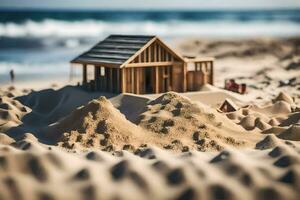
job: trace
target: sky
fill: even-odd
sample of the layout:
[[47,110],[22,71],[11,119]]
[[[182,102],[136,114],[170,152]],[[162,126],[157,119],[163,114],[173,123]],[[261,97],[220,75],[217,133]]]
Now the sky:
[[289,8],[287,9],[296,8],[300,8],[300,0],[0,0],[0,8],[15,8],[38,9],[128,9],[187,9],[253,9],[274,9],[272,8],[280,9]]

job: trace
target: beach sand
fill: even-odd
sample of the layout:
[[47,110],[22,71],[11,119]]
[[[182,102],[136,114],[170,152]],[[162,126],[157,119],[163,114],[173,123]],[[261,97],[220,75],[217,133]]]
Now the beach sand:
[[[200,91],[184,93],[169,92],[164,94],[143,95],[123,94],[91,93],[73,85],[66,86],[61,82],[54,83],[50,80],[41,86],[34,83],[24,85],[4,86],[0,88],[0,199],[223,199],[300,199],[300,64],[299,39],[276,39],[266,38],[243,40],[203,40],[195,38],[177,41],[177,51],[183,54],[193,56],[199,55],[216,57],[215,68],[215,76],[216,86],[204,85]],[[234,78],[241,83],[248,83],[247,94],[242,95],[222,89],[226,78]],[[238,110],[230,112],[222,112],[218,109],[225,100],[233,105]]]

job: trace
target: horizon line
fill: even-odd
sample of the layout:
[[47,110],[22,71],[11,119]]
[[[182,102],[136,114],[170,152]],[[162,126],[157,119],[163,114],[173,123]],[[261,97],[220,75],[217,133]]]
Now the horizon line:
[[300,10],[300,7],[289,8],[285,7],[281,8],[275,7],[277,8],[217,8],[219,9],[211,8],[195,8],[197,9],[191,8],[160,8],[133,8],[135,9],[127,8],[18,8],[20,7],[12,8],[6,8],[8,7],[2,8],[0,7],[1,12],[2,11],[93,11],[91,12],[100,11],[98,12],[113,11],[143,12],[147,11],[148,12],[154,12],[161,11],[168,12],[172,11],[177,12],[195,12],[199,11],[203,12],[207,11],[208,12],[221,11],[234,12],[261,11],[296,11]]

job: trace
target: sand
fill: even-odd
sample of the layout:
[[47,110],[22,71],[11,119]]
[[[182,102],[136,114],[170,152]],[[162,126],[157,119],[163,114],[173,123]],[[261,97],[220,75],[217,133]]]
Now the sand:
[[[297,39],[260,39],[233,41],[225,41],[190,39],[178,44],[178,50],[190,55],[200,54],[216,57],[216,86],[204,85],[200,91],[184,93],[169,92],[164,94],[146,95],[92,93],[75,86],[64,86],[64,83],[57,83],[55,87],[40,88],[30,85],[0,88],[0,199],[217,199],[300,199],[300,177],[300,103],[299,84],[300,70],[297,66],[299,61],[299,52],[295,46]],[[249,85],[247,94],[243,95],[222,90],[224,78],[234,78]],[[223,112],[218,108],[226,100],[234,105],[236,111]]]

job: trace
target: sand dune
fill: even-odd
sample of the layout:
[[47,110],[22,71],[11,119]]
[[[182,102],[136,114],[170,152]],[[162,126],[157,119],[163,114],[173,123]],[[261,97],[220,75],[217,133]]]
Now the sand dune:
[[[212,149],[221,150],[225,145],[242,146],[252,145],[246,142],[244,137],[247,137],[246,133],[239,127],[214,110],[203,104],[198,102],[193,102],[188,98],[173,92],[169,92],[161,96],[149,103],[144,112],[140,116],[138,124],[148,130],[154,132],[161,137],[168,137],[172,138],[173,142],[165,147],[167,149],[176,149],[177,144],[176,140],[186,141],[187,145],[204,151],[208,149]],[[257,138],[253,132],[252,137]],[[194,140],[192,144],[190,138]],[[179,146],[182,146],[181,141]]]
[[[255,145],[255,141],[259,140],[260,136],[256,133],[247,134],[239,127],[214,110],[200,103],[196,103],[181,95],[176,93],[171,92],[163,95],[152,101],[135,96],[123,95],[112,98],[112,102],[117,104],[119,110],[109,101],[104,97],[90,101],[89,103],[78,108],[62,119],[48,127],[43,128],[45,133],[44,138],[49,140],[54,144],[58,143],[61,146],[72,149],[89,148],[100,148],[108,151],[126,149],[133,151],[138,151],[141,146],[148,144],[175,151],[187,151],[190,149],[197,149],[202,151],[213,150],[220,150],[227,146],[234,146],[239,147]],[[133,111],[130,116],[133,121],[129,121],[120,111],[128,111],[123,108],[135,99],[142,101]],[[252,137],[247,143],[245,137]]]
[[50,126],[47,132],[49,137],[59,140],[59,145],[64,147],[71,148],[78,144],[84,147],[94,147],[96,148],[101,146],[104,148],[113,150],[117,147],[120,149],[126,144],[134,143],[134,145],[143,143],[145,137],[144,131],[134,124],[127,120],[123,114],[118,110],[104,97],[100,97],[79,108],[58,122]]

